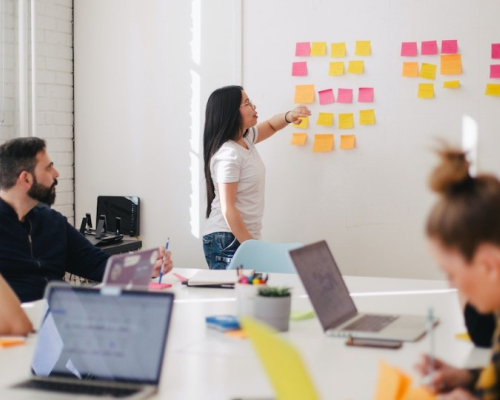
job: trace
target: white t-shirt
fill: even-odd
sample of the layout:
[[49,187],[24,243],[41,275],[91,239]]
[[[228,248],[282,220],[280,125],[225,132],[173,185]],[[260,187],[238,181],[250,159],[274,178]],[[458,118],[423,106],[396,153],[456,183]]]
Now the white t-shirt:
[[210,161],[211,176],[215,187],[215,197],[212,203],[212,209],[205,228],[203,235],[218,232],[231,232],[222,214],[218,187],[217,183],[229,183],[238,182],[235,204],[250,234],[256,239],[260,239],[264,206],[265,180],[265,167],[254,144],[258,137],[258,128],[252,127],[244,139],[248,150],[233,141],[226,142],[221,147],[212,157]]

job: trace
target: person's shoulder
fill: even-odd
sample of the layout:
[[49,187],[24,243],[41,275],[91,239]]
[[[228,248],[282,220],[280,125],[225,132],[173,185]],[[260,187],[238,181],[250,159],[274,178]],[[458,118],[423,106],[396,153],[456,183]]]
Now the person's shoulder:
[[237,159],[239,154],[237,146],[239,146],[237,144],[232,141],[227,141],[222,145],[212,158],[213,161],[227,160],[233,160]]
[[67,222],[67,218],[57,210],[53,209],[45,204],[41,203],[40,203],[33,209],[33,213],[34,213],[36,217],[45,219],[58,220],[62,221]]

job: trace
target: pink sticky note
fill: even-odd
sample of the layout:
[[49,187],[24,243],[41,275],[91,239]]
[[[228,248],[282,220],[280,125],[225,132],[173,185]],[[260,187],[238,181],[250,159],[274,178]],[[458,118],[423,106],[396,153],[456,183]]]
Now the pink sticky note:
[[359,88],[358,97],[358,102],[373,102],[374,89],[372,88],[367,88]]
[[418,56],[417,55],[417,42],[403,42],[401,48],[401,56],[412,57]]
[[435,41],[422,41],[421,46],[421,54],[424,55],[434,55],[438,53],[437,41],[433,40]]
[[318,92],[320,105],[334,103],[334,94],[332,89],[325,89],[327,90],[322,90]]
[[148,288],[151,290],[161,290],[166,289],[171,287],[172,285],[168,283],[164,283],[153,282],[149,283]]
[[298,57],[305,56],[310,56],[310,52],[311,48],[310,46],[310,42],[300,42],[296,43],[296,49],[295,56],[300,56]]
[[458,50],[458,44],[457,40],[444,40],[442,41],[441,52],[443,54],[457,54]]
[[491,58],[494,59],[500,59],[500,43],[493,43],[491,46]]
[[500,65],[498,64],[494,65],[490,65],[490,78],[500,78]]
[[293,62],[292,69],[292,76],[307,76],[308,71],[307,68],[307,62]]
[[340,103],[351,103],[352,101],[352,89],[339,89],[338,91],[337,102]]

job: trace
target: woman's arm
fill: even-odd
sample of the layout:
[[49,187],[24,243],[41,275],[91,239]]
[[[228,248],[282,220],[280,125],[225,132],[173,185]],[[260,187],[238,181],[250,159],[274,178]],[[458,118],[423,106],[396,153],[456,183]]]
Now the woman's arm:
[[17,297],[1,275],[0,276],[0,334],[5,335],[21,335],[25,336],[31,332],[33,328],[31,323],[21,306],[19,299]]
[[218,188],[220,199],[222,213],[232,233],[240,243],[253,238],[249,232],[240,214],[235,205],[238,182],[231,183],[218,183]]
[[305,106],[299,106],[294,109],[286,113],[278,114],[274,116],[270,119],[263,122],[257,125],[258,133],[258,137],[256,143],[258,143],[268,138],[278,131],[282,129],[292,122],[295,123],[300,123],[300,119],[311,115],[310,110]]

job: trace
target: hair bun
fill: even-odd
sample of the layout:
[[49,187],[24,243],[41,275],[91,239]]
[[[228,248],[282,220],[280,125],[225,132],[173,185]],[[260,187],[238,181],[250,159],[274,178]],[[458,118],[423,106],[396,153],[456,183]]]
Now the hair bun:
[[440,194],[444,194],[459,188],[466,183],[470,181],[471,178],[469,174],[469,163],[466,158],[466,155],[463,151],[447,147],[437,151],[441,161],[431,174],[429,180],[429,185],[432,190]]

